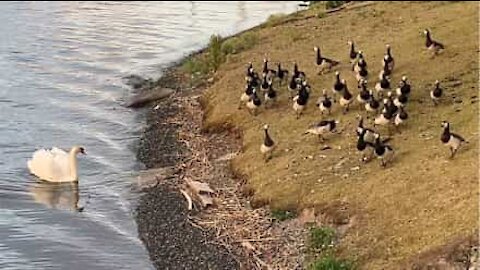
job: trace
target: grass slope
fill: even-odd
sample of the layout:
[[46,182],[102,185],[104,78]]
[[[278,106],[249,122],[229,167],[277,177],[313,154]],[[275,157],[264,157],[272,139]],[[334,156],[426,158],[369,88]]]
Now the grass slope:
[[[331,217],[334,222],[341,223],[349,222],[351,226],[340,242],[340,249],[344,255],[355,256],[363,269],[391,269],[403,266],[412,256],[447,243],[453,239],[474,233],[478,219],[478,103],[471,103],[472,96],[478,96],[478,4],[465,2],[386,3],[381,1],[371,6],[320,16],[312,16],[319,11],[311,10],[295,15],[295,19],[282,24],[254,29],[259,42],[252,48],[235,55],[229,55],[227,61],[217,71],[216,80],[206,93],[206,107],[205,128],[212,130],[224,127],[238,127],[244,132],[243,151],[233,162],[233,168],[248,178],[250,186],[255,190],[255,200],[283,209],[313,207]],[[397,154],[395,162],[386,169],[381,169],[377,161],[361,165],[356,151],[355,114],[365,112],[354,103],[350,112],[344,116],[336,106],[331,117],[341,121],[340,128],[346,130],[339,136],[333,136],[326,142],[334,149],[323,151],[317,138],[303,135],[307,126],[323,118],[314,104],[324,88],[331,92],[335,74],[316,75],[313,47],[319,46],[325,56],[339,60],[343,63],[338,69],[347,80],[350,91],[357,95],[356,84],[348,62],[348,39],[355,40],[358,49],[363,50],[369,66],[369,89],[376,83],[386,43],[391,44],[396,63],[392,81],[396,86],[402,75],[408,75],[413,87],[412,101],[406,106],[411,118],[401,134],[395,134],[391,143]],[[244,88],[244,76],[247,62],[252,61],[260,74],[264,53],[268,53],[271,65],[279,61],[291,71],[294,61],[298,61],[300,69],[306,72],[313,91],[308,109],[300,120],[295,119],[286,88],[277,89],[281,92],[277,106],[269,110],[262,109],[257,117],[250,116],[246,110],[236,110],[239,98]],[[439,138],[442,130],[440,124],[442,120],[450,120],[453,131],[463,135],[471,143],[460,151],[454,160],[448,160],[448,149],[441,145]],[[273,139],[279,144],[271,162],[264,164],[258,149],[263,139],[262,127],[264,123],[270,124]],[[433,38],[445,44],[447,51],[432,60],[425,51],[423,28],[431,29]],[[439,106],[433,107],[428,94],[437,78],[446,91],[445,101]],[[344,162],[338,169],[332,169],[340,160]],[[350,169],[360,165],[359,171]]]

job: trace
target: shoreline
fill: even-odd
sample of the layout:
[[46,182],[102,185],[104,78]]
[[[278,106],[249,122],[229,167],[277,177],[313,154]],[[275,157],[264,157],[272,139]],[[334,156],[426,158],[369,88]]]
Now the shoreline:
[[[154,169],[156,179],[141,190],[144,194],[140,197],[135,216],[138,227],[139,237],[144,243],[155,266],[159,269],[169,268],[224,269],[271,269],[271,265],[281,266],[285,269],[303,269],[303,251],[305,231],[296,220],[281,223],[274,220],[268,209],[263,208],[253,209],[250,205],[248,190],[245,185],[245,180],[235,176],[230,167],[230,161],[240,151],[241,135],[237,130],[225,130],[221,132],[204,133],[202,129],[203,110],[200,98],[206,86],[191,88],[179,80],[178,69],[186,58],[166,70],[163,75],[157,82],[157,87],[168,87],[177,91],[171,96],[146,107],[147,113],[147,126],[140,143],[138,158],[146,165],[147,170]],[[197,204],[193,211],[188,212],[185,199],[179,191],[186,179],[201,181],[209,184],[216,192],[214,199],[215,206],[201,210]],[[174,168],[164,175],[162,169]],[[160,175],[155,171],[160,168]]]

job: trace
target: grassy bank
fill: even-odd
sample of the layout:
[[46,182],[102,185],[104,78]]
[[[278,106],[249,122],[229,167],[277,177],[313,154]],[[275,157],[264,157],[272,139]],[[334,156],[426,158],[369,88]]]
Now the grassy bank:
[[[465,2],[387,3],[381,2],[370,6],[328,14],[319,9],[313,9],[281,19],[277,18],[247,33],[250,37],[247,45],[232,53],[231,48],[220,62],[213,67],[217,72],[204,97],[206,114],[203,129],[211,131],[233,127],[243,130],[243,152],[232,161],[232,169],[247,178],[257,205],[268,204],[277,209],[298,209],[314,207],[327,223],[348,228],[339,241],[338,252],[340,256],[353,256],[362,269],[392,269],[406,266],[421,254],[436,250],[441,253],[444,246],[475,234],[478,223],[478,72],[478,4]],[[391,167],[381,170],[377,162],[360,164],[356,153],[355,116],[360,111],[355,103],[350,113],[343,115],[337,106],[330,117],[340,120],[343,133],[327,142],[333,149],[323,151],[316,138],[301,135],[308,126],[322,118],[314,104],[324,88],[330,90],[334,80],[334,74],[316,75],[313,47],[318,45],[326,56],[343,62],[338,69],[347,81],[351,91],[357,95],[354,78],[348,64],[348,42],[351,38],[365,54],[370,73],[369,88],[376,82],[386,44],[390,44],[397,64],[391,81],[395,84],[406,74],[412,82],[412,100],[407,107],[410,117],[408,125],[401,134],[395,134],[391,143],[397,155]],[[279,61],[291,70],[294,60],[306,74],[313,89],[310,105],[301,119],[295,120],[286,88],[277,88],[280,94],[277,106],[267,110],[263,108],[257,117],[250,116],[246,110],[237,110],[238,100],[244,88],[246,64],[251,61],[260,73],[265,52],[272,64]],[[471,142],[452,160],[447,160],[448,149],[442,146],[439,139],[441,132],[440,124],[442,120],[450,120],[453,129]],[[273,159],[265,165],[258,150],[264,136],[261,129],[264,123],[270,124],[272,135],[278,146]],[[421,34],[424,28],[430,28],[434,37],[446,45],[446,51],[432,60],[424,50],[424,38]],[[437,78],[446,91],[445,101],[435,108],[429,100],[429,92]],[[185,68],[200,76],[204,70],[190,62]],[[204,63],[213,55],[201,54],[190,60]]]

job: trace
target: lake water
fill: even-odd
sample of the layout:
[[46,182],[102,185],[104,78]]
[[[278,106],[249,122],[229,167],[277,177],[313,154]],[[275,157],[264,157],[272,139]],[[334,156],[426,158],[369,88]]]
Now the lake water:
[[[139,136],[143,120],[136,112],[120,106],[130,93],[121,78],[132,73],[158,77],[162,68],[186,54],[205,45],[212,33],[231,34],[255,25],[274,13],[295,11],[297,7],[295,2],[69,2],[0,2],[0,9],[0,131],[0,269],[117,269],[152,269],[147,252],[138,237],[133,212],[137,195],[131,188],[138,167],[133,147]],[[70,184],[56,185],[40,182],[27,171],[26,162],[36,149],[55,146],[66,149],[76,144],[84,145],[88,155],[79,157],[80,179],[78,186]],[[73,211],[77,202],[86,209],[82,212]]]

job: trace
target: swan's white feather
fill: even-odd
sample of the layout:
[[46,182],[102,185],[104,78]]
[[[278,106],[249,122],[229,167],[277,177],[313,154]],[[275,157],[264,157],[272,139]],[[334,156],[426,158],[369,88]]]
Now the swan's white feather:
[[55,147],[50,150],[46,149],[40,149],[34,152],[32,159],[29,160],[27,164],[29,169],[31,173],[44,180],[55,182],[65,182],[72,181],[76,180],[71,174],[70,162],[68,153],[61,149]]

